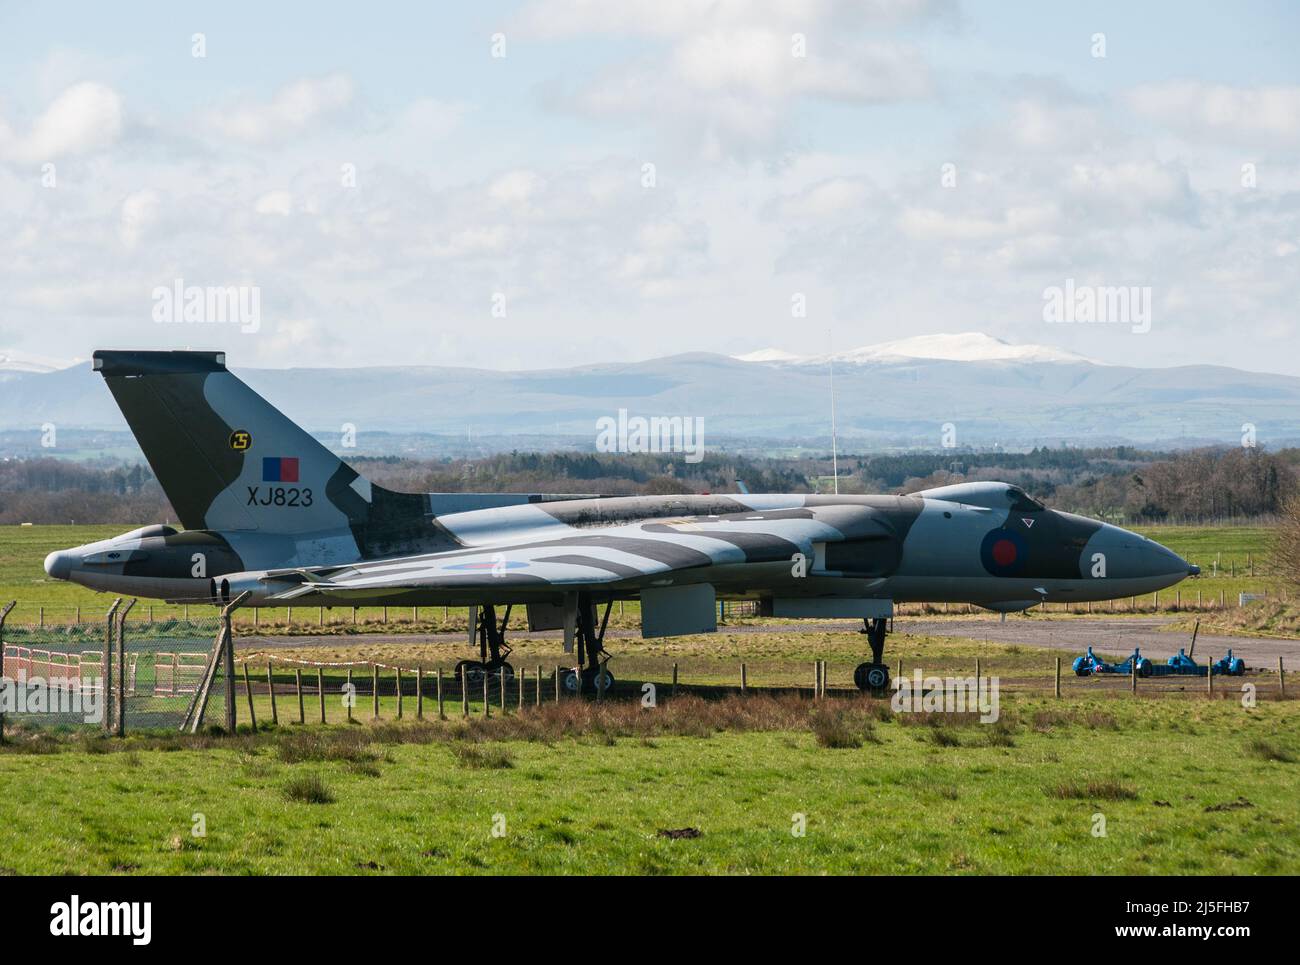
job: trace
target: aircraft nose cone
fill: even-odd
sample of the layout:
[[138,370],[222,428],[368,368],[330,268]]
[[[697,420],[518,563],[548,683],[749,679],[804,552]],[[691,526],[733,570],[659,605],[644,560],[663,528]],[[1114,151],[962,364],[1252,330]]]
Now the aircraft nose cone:
[[1178,573],[1187,574],[1189,564],[1177,554],[1165,547],[1155,542],[1152,552],[1148,555],[1149,564],[1152,570],[1161,573]]
[[1144,551],[1140,554],[1145,574],[1155,576],[1176,576],[1180,578],[1190,575],[1195,568],[1178,554],[1156,542],[1151,541],[1144,546]]
[[1201,572],[1200,567],[1194,564],[1189,564],[1187,568],[1189,576],[1199,576]]
[[63,580],[67,579],[72,567],[72,556],[65,551],[56,551],[48,554],[44,561],[45,572],[52,578]]

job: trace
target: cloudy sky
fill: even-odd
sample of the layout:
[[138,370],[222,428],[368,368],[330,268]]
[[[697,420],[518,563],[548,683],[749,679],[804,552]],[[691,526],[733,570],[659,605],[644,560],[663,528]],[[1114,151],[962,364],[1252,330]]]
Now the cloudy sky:
[[[1294,3],[1088,3],[773,0],[541,0],[516,4],[262,3],[0,4],[0,348],[69,359],[102,347],[223,347],[236,365],[443,364],[511,368],[636,359],[687,351],[745,352],[771,346],[805,354],[930,333],[980,330],[1013,342],[1054,344],[1105,361],[1157,365],[1213,362],[1300,375],[1300,16]],[[242,286],[260,298],[258,325],[155,321],[161,295],[180,278],[186,286]],[[1077,287],[1150,289],[1149,332],[1139,323],[1045,322],[1045,291]]]

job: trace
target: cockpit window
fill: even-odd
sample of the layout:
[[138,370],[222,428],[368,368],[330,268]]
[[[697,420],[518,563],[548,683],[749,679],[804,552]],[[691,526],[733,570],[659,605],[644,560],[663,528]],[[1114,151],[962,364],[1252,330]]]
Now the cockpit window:
[[142,538],[148,538],[161,536],[165,537],[175,535],[178,531],[170,526],[159,524],[154,524],[148,526],[142,527],[124,534],[117,538],[124,540]]
[[1008,487],[1007,496],[1011,504],[1011,510],[1018,512],[1033,512],[1045,510],[1044,505],[1028,496],[1024,491],[1016,487]]

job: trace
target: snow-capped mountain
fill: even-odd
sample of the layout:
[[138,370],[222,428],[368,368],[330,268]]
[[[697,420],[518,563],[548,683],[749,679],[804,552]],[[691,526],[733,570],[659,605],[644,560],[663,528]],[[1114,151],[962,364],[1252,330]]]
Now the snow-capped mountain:
[[768,348],[733,357],[740,361],[753,362],[799,362],[803,357],[776,348]]
[[[1300,442],[1300,378],[1203,365],[1151,369],[1096,364],[1055,349],[1008,343],[978,334],[910,338],[838,354],[834,372],[838,434],[858,448],[940,446],[942,426],[957,426],[959,446],[1068,444],[1240,445],[1243,424],[1257,425],[1260,444],[1271,447]],[[637,416],[697,416],[706,419],[708,439],[789,440],[814,447],[829,444],[829,374],[825,359],[778,353],[750,355],[748,361],[699,351],[634,362],[611,362],[548,370],[505,371],[444,367],[234,369],[255,390],[312,429],[328,430],[350,421],[374,431],[425,433],[458,437],[551,435],[594,441],[598,421],[624,409]],[[103,380],[86,365],[52,372],[0,371],[0,429],[37,434],[42,423],[96,430],[126,429]]]
[[[845,364],[886,363],[918,359],[985,362],[1000,361],[1027,363],[1099,363],[1067,350],[1041,345],[1016,345],[999,338],[976,332],[924,335],[885,342],[833,353],[834,361]],[[789,364],[825,364],[831,356],[825,355],[800,356],[779,349],[769,348],[733,357],[741,361]]]
[[66,369],[84,360],[78,358],[70,359],[62,359],[46,356],[0,349],[0,372],[48,373]]

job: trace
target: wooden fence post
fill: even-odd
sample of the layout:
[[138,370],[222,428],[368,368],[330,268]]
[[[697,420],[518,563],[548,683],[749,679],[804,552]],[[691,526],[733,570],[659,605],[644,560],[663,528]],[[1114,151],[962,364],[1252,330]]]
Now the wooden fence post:
[[678,664],[674,661],[673,668],[671,696],[676,696],[678,687]]
[[270,697],[272,718],[272,722],[278,727],[278,711],[274,687],[274,681],[271,662],[268,659],[267,672],[268,689]]
[[438,714],[439,720],[445,720],[442,668],[438,667],[436,671],[436,691]]
[[380,716],[379,677],[379,667],[377,663],[372,665],[372,696],[373,718],[377,720]]
[[325,692],[323,682],[323,668],[319,667],[317,668],[320,723],[326,724],[326,709]]
[[1054,694],[1057,698],[1061,697],[1061,659],[1059,656],[1055,658],[1055,675]]
[[517,710],[522,711],[525,704],[525,683],[527,675],[526,670],[521,667],[517,674],[516,679],[518,690],[517,698],[518,702]]
[[1279,654],[1278,661],[1279,685],[1280,696],[1285,697],[1285,675],[1283,657]]
[[557,665],[555,668],[554,676],[555,684],[555,700],[557,704],[561,698],[561,668]]
[[416,677],[417,719],[423,719],[423,673],[422,666],[417,666]]
[[347,691],[345,700],[347,716],[347,720],[350,724],[353,719],[353,706],[355,702],[356,692],[355,686],[353,680],[353,672],[351,666],[346,669],[346,683]]
[[251,730],[255,733],[257,729],[252,690],[249,675],[247,661],[242,663],[242,673],[246,692],[246,696],[249,713]]
[[747,687],[747,671],[746,664],[742,661],[740,668],[740,690],[743,695],[746,691]]
[[485,669],[482,674],[483,717],[490,718],[490,703],[489,686],[490,674]]
[[401,673],[401,669],[399,665],[395,670],[396,678],[397,704],[397,713],[396,715],[399,720],[403,718],[403,699]]
[[507,706],[507,681],[506,670],[503,665],[500,669],[500,691],[499,696],[500,708],[504,716]]
[[299,713],[299,724],[305,724],[305,710],[302,683],[302,672],[301,668],[295,668],[295,682]]
[[1212,696],[1213,693],[1213,660],[1211,657],[1207,670],[1207,693]]
[[542,665],[536,665],[536,680],[535,703],[536,706],[540,707],[541,703],[542,681]]

